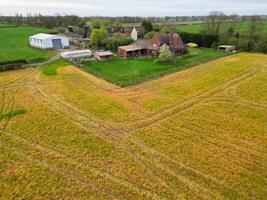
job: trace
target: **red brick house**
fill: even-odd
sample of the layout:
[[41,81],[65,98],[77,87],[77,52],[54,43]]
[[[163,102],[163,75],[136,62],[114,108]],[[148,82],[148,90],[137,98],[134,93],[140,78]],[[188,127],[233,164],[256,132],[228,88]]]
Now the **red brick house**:
[[181,37],[178,33],[174,33],[162,34],[160,33],[156,35],[151,39],[149,40],[141,39],[143,40],[138,40],[133,43],[130,45],[126,46],[122,46],[118,48],[118,55],[123,58],[138,56],[155,56],[159,54],[160,47],[165,44],[169,46],[171,51],[175,55],[181,55],[185,53],[187,48],[186,46],[183,42]]

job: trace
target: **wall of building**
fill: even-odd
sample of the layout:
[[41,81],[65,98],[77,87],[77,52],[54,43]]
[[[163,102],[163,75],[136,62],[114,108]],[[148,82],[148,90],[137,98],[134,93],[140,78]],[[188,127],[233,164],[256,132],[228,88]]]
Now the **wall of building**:
[[39,38],[30,37],[29,40],[31,46],[43,49],[53,49],[53,45],[52,40],[55,39],[61,39],[61,41],[63,48],[65,48],[69,47],[69,39],[65,37],[55,36],[44,40],[37,39]]

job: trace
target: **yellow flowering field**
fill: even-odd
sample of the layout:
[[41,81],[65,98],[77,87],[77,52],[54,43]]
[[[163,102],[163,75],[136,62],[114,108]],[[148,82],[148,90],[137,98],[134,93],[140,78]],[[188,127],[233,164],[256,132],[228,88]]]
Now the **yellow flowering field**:
[[95,77],[65,62],[61,62],[52,75],[46,75],[43,71],[51,70],[50,64],[31,69],[0,73],[0,199],[266,199],[267,193],[267,56],[262,54],[241,53],[226,57],[160,78],[140,84],[122,88]]

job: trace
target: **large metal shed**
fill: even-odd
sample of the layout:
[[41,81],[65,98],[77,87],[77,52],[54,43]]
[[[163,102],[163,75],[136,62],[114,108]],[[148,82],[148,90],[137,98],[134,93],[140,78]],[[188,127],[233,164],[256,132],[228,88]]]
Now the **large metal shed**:
[[66,37],[55,35],[48,34],[42,33],[40,33],[29,37],[29,41],[31,46],[42,49],[57,49],[68,48],[69,46],[69,39]]

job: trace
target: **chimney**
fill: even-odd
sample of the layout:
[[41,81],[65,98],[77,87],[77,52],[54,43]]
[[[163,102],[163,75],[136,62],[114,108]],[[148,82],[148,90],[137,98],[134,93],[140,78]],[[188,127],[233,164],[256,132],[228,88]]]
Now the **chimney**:
[[68,26],[67,28],[70,33],[73,33],[74,31],[74,30],[73,26]]
[[84,31],[84,38],[89,38],[90,31],[90,27],[89,26],[85,26],[83,27]]
[[173,42],[173,34],[175,33],[172,32],[168,34],[170,34],[170,44],[173,44],[174,40]]

